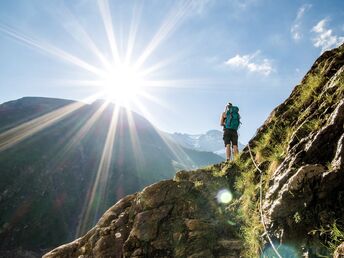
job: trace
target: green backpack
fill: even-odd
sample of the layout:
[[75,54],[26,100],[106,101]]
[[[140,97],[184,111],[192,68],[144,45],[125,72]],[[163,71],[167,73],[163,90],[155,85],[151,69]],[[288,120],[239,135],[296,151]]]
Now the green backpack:
[[238,130],[236,129],[238,129],[240,125],[240,121],[239,108],[236,106],[231,106],[228,110],[226,114],[226,119],[225,128],[230,129]]

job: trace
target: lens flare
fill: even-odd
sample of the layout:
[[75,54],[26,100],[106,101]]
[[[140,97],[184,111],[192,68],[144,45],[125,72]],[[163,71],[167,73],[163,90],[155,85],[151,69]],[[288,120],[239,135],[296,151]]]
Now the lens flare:
[[218,202],[220,203],[227,204],[232,201],[233,197],[232,193],[227,189],[223,189],[219,191],[216,197]]
[[[300,257],[300,256],[293,247],[284,244],[282,245],[278,245],[280,244],[276,243],[277,250],[282,257],[288,258],[288,257],[292,258],[296,257]],[[267,246],[269,247],[266,247],[262,255],[261,254],[261,258],[272,258],[277,257],[277,256],[275,252],[271,246]]]

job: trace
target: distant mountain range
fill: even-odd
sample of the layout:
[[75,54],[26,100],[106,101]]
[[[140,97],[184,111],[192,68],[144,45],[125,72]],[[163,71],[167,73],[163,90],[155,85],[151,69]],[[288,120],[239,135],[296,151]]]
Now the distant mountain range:
[[[212,152],[217,154],[225,158],[225,152],[224,143],[222,138],[223,136],[223,132],[218,130],[210,130],[203,134],[193,134],[177,133],[169,134],[169,137],[182,146],[191,149],[199,151],[203,151]],[[239,142],[238,144],[239,150],[242,150],[245,146]]]
[[193,169],[198,167],[220,162],[224,159],[211,152],[200,151],[178,144],[155,128],[144,117],[100,100],[90,105],[70,100],[32,97],[26,97],[0,105],[0,253],[12,249],[31,250],[39,253],[67,241],[86,232],[99,218],[108,207],[127,194],[131,194],[156,181],[173,177],[178,169]]

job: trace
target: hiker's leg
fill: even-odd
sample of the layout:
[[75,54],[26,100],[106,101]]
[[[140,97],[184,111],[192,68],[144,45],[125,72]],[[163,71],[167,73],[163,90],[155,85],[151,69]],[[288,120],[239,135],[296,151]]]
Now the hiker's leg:
[[231,155],[231,151],[230,144],[227,144],[226,147],[226,156],[227,160],[230,160]]
[[233,145],[233,154],[235,158],[237,157],[239,152],[238,151],[238,145]]
[[233,131],[232,138],[233,154],[234,158],[236,158],[237,157],[239,152],[238,151],[238,135],[237,131]]

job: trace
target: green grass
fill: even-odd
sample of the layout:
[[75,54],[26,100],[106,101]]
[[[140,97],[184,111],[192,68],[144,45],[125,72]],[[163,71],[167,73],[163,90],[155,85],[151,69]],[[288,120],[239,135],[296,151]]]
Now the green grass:
[[[324,92],[320,92],[328,79],[323,76],[324,64],[320,64],[312,73],[309,73],[300,86],[296,88],[291,101],[286,102],[285,106],[282,111],[278,112],[279,116],[273,115],[269,121],[255,138],[253,144],[251,144],[253,157],[255,161],[262,171],[262,184],[263,199],[269,187],[269,183],[274,173],[286,156],[291,139],[293,139],[293,146],[298,143],[301,139],[310,135],[318,131],[328,122],[329,118],[325,111],[328,107],[332,107],[342,99],[344,98],[344,75],[339,76],[334,83],[337,85],[334,89],[328,89]],[[261,236],[263,233],[263,227],[260,220],[259,205],[259,180],[260,174],[255,167],[250,157],[246,154],[244,159],[242,155],[236,160],[229,163],[228,167],[235,167],[241,171],[235,180],[234,188],[240,197],[237,201],[237,217],[241,224],[240,232],[244,243],[246,252],[244,257],[258,257],[261,246]],[[327,241],[329,247],[332,248],[338,245],[339,241],[344,241],[343,234],[339,227],[335,225],[327,233],[331,236],[331,240]],[[296,212],[293,217],[296,224],[302,224],[304,219],[302,212]],[[224,171],[213,172],[218,176],[224,176]],[[327,167],[331,168],[330,162]]]
[[[254,144],[253,153],[254,158],[263,171],[262,176],[263,186],[263,195],[268,191],[268,184],[273,174],[284,159],[291,139],[294,135],[295,130],[299,127],[299,119],[305,108],[311,101],[318,100],[316,90],[323,84],[323,80],[318,75],[309,75],[304,85],[300,86],[300,91],[295,100],[293,105],[290,105],[285,112],[284,120],[273,116],[264,132],[256,140]],[[259,207],[259,174],[250,159],[246,161],[240,161],[239,167],[242,169],[242,173],[237,179],[235,185],[236,190],[242,193],[240,201],[240,207],[239,216],[242,221],[244,226],[241,228],[242,236],[247,247],[246,257],[257,257],[259,253],[259,249],[261,244],[260,237],[263,233],[263,227],[260,220]],[[309,121],[303,122],[302,134],[294,136],[300,138],[318,130],[321,126],[321,120],[315,118]],[[294,216],[294,220],[298,223],[302,223],[302,217],[297,212]]]
[[260,217],[259,213],[255,212],[251,214],[251,219],[249,223],[243,228],[242,232],[243,238],[245,242],[245,247],[244,255],[247,257],[259,257],[259,254],[261,246],[260,236],[262,235],[263,231],[263,227],[261,223],[260,222]]
[[317,99],[318,95],[316,91],[319,87],[323,85],[323,79],[320,75],[316,74],[312,74],[307,77],[306,81],[302,86],[299,93],[299,97],[295,99],[295,106],[299,109],[303,107],[308,104],[313,99]]
[[203,181],[199,180],[196,180],[194,183],[195,188],[201,188],[203,185],[204,184]]
[[318,235],[320,239],[323,239],[323,244],[331,255],[335,252],[336,248],[342,243],[344,242],[344,226],[336,221],[335,221],[330,225],[322,226],[318,229],[313,230],[308,234],[313,235]]
[[[239,167],[242,169],[242,173],[237,179],[235,185],[235,189],[242,193],[240,200],[240,205],[239,216],[243,223],[241,230],[242,237],[244,240],[246,248],[245,257],[257,257],[259,254],[261,243],[260,237],[263,233],[263,226],[260,219],[259,206],[259,178],[260,176],[251,159],[246,160],[248,161],[240,161]],[[279,121],[275,120],[273,125],[270,125],[262,136],[258,138],[254,144],[253,155],[256,161],[263,171],[262,176],[263,185],[262,186],[263,196],[268,189],[268,184],[274,172],[284,159],[289,142],[293,134],[293,129],[290,125],[290,121]]]
[[335,221],[335,223],[332,226],[329,233],[330,233],[330,237],[328,241],[327,242],[329,249],[331,252],[332,254],[338,246],[344,241],[344,230],[343,228],[339,228]]

